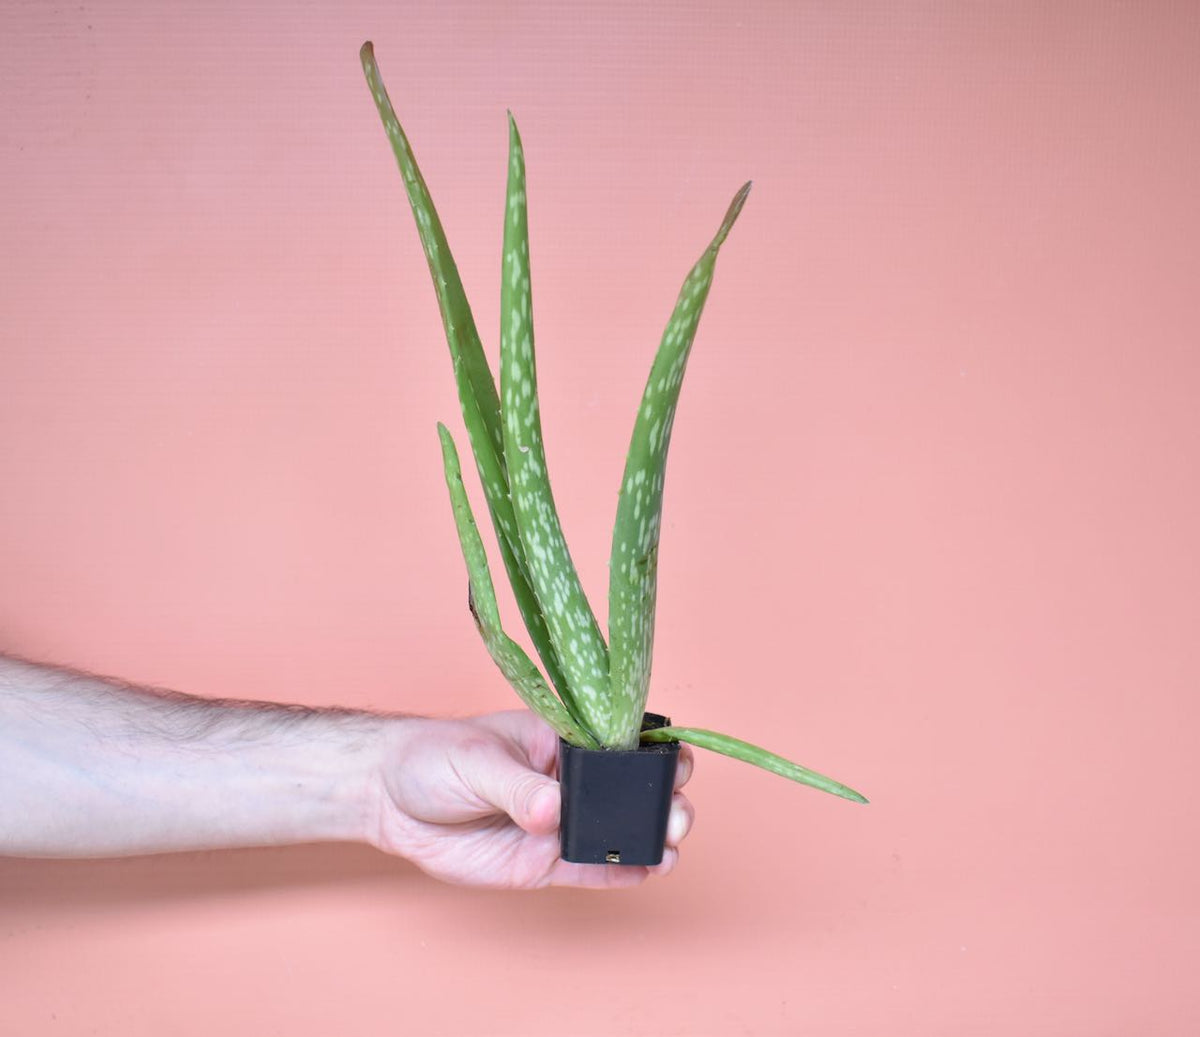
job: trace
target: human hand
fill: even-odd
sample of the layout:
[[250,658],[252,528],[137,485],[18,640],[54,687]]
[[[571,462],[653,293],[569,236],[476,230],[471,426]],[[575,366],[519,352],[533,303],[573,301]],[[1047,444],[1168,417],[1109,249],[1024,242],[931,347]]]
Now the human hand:
[[690,828],[695,812],[680,790],[691,775],[694,760],[689,746],[681,747],[663,862],[653,867],[569,863],[561,859],[558,829],[561,801],[559,784],[553,778],[557,757],[557,734],[539,718],[527,710],[514,710],[459,720],[400,717],[387,729],[380,777],[378,831],[373,841],[379,849],[407,858],[430,875],[447,882],[493,888],[526,889],[555,885],[599,888],[637,886],[650,875],[668,875],[678,861],[678,846]]

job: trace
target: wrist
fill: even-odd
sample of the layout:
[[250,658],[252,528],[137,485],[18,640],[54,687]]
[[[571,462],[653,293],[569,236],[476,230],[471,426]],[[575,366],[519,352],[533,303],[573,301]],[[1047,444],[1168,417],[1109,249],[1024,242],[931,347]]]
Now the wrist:
[[441,767],[449,760],[446,748],[438,736],[455,721],[418,716],[389,715],[380,717],[379,744],[381,752],[375,772],[372,795],[374,807],[368,829],[367,842],[381,852],[403,858],[422,868],[422,861],[437,844],[442,834],[440,825],[424,815],[420,805],[426,798],[445,790],[446,776]]
[[384,732],[389,718],[369,713],[339,712],[313,717],[311,725],[284,744],[265,747],[261,756],[252,753],[245,762],[255,771],[264,785],[260,792],[265,800],[277,796],[284,805],[277,816],[292,828],[276,833],[276,841],[283,843],[301,842],[344,841],[372,843],[378,815],[379,793],[381,784]]

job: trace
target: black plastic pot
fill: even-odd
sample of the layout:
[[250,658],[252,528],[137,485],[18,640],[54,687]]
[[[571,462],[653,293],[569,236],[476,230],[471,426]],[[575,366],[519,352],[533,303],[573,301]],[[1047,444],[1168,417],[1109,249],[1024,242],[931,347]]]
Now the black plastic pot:
[[[559,776],[562,789],[561,854],[564,860],[581,863],[640,865],[656,865],[662,860],[680,743],[642,743],[634,750],[584,749],[559,740]],[[670,725],[670,718],[646,712],[642,727],[643,731]]]

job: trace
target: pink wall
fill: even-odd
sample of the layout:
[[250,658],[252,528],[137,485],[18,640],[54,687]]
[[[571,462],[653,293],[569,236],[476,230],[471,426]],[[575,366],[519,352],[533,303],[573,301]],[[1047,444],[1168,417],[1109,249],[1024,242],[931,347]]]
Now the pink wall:
[[411,1034],[1195,1034],[1200,1022],[1193,968],[1200,945],[1196,745],[1200,579],[1200,337],[1200,8],[1190,4],[317,4],[108,3],[0,5],[0,238],[7,261],[0,287],[0,635],[7,650],[194,692],[435,712],[473,712],[515,704],[472,631],[436,444],[435,420],[462,428],[425,262],[356,55],[370,37],[439,204],[487,342],[495,344],[507,106],[519,117],[527,150],[544,422],[563,519],[586,585],[602,609],[609,526],[635,402],[679,283],[744,178],[756,187],[723,255],[685,385],[668,480],[653,707],[762,741],[865,790],[873,804],[860,809],[719,758],[702,757],[691,791],[699,816],[675,876],[628,894],[501,895],[446,888],[367,848],[324,846],[90,863],[0,862],[0,1031],[6,1035]]

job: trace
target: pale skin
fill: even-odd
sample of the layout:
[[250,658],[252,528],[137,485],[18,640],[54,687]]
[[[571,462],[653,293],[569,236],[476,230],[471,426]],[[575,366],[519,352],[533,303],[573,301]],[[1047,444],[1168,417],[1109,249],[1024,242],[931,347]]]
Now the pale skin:
[[558,737],[541,719],[524,709],[452,720],[448,719],[200,698],[0,655],[0,855],[48,858],[90,858],[329,841],[360,842],[406,859],[439,880],[478,887],[524,889],[558,886],[623,888],[672,871],[693,817],[692,806],[680,790],[692,773],[693,757],[682,747],[663,863],[653,868],[565,863],[558,854],[559,786],[554,777]]

